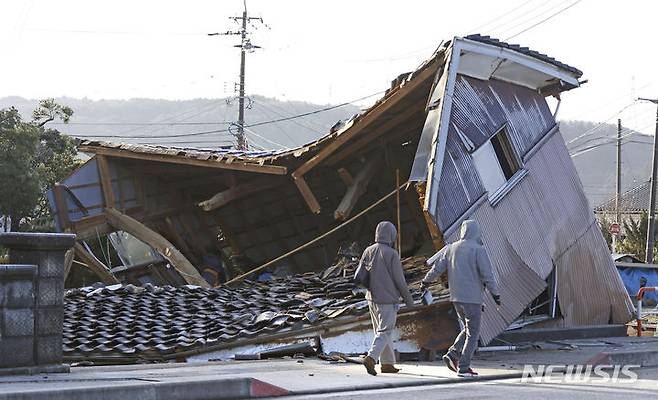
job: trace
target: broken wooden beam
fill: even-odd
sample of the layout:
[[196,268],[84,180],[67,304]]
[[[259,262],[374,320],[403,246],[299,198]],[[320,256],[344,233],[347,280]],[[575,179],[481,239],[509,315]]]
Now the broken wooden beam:
[[338,168],[337,172],[342,182],[348,187],[353,183],[354,179],[350,173],[346,168]]
[[213,197],[197,204],[205,211],[211,211],[222,207],[233,201],[258,192],[264,190],[274,187],[281,183],[277,180],[268,179],[267,181],[261,179],[238,185],[217,193]]
[[136,159],[146,161],[151,161],[211,168],[216,168],[249,172],[283,175],[287,174],[287,168],[282,166],[267,164],[262,165],[254,162],[238,161],[226,161],[214,159],[207,159],[207,160],[171,155],[148,153],[142,153],[134,152],[129,150],[109,148],[101,146],[89,145],[80,145],[78,151],[115,157]]
[[88,269],[96,274],[100,278],[103,283],[108,284],[113,284],[120,283],[118,279],[111,273],[108,267],[94,256],[94,255],[87,251],[87,249],[79,243],[75,243],[74,248],[75,255],[80,261],[86,265]]
[[430,234],[432,242],[434,246],[435,250],[439,250],[445,246],[443,234],[437,225],[434,221],[428,210],[423,207],[423,205],[425,202],[426,182],[421,182],[415,185],[416,189],[426,225]]
[[339,221],[345,220],[350,214],[359,199],[366,191],[368,185],[375,174],[379,165],[380,157],[372,157],[359,172],[354,179],[352,183],[348,188],[343,198],[334,212],[334,218]]
[[65,253],[64,264],[64,281],[66,281],[66,279],[70,271],[74,258],[75,252],[74,254],[74,249],[70,249]]
[[310,210],[315,214],[319,214],[321,210],[321,207],[317,199],[311,190],[308,184],[303,176],[297,177],[293,175],[293,179],[295,184],[298,188]]
[[60,230],[65,233],[68,229],[71,223],[69,215],[68,205],[64,196],[64,192],[62,184],[56,183],[53,188],[53,192],[57,214],[60,224]]
[[107,159],[104,155],[96,155],[95,157],[97,162],[98,169],[104,201],[105,207],[109,208],[113,208],[115,204],[115,201],[112,184],[111,174],[109,166]]
[[149,228],[140,222],[122,213],[115,209],[109,208],[104,210],[108,223],[117,229],[122,230],[129,233],[158,251],[163,257],[167,259],[180,274],[187,283],[207,288],[210,286],[185,256],[172,244],[168,240],[158,233]]

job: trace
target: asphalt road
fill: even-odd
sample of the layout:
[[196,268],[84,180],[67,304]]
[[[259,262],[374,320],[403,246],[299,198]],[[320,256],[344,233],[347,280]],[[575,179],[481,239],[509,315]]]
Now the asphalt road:
[[609,383],[600,382],[584,383],[520,383],[518,379],[482,382],[476,382],[415,387],[348,392],[307,396],[287,396],[279,399],[327,399],[336,400],[359,399],[395,400],[406,399],[420,400],[491,399],[503,399],[507,400],[524,399],[571,399],[575,400],[606,399],[654,398],[658,390],[658,368],[642,369],[639,381],[632,383],[625,382]]

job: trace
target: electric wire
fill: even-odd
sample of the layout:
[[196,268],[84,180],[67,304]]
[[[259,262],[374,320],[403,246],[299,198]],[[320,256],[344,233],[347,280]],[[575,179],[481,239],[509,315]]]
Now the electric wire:
[[[364,100],[377,95],[383,94],[386,91],[378,91],[378,92],[350,101],[316,110],[299,114],[261,122],[244,125],[245,128],[250,127],[254,127],[291,120],[328,111],[353,104],[353,103]],[[101,137],[106,138],[159,138],[184,137],[190,137],[208,134],[224,133],[228,133],[231,131],[228,129],[219,129],[199,132],[195,132],[169,135],[132,135],[128,136],[122,135],[70,135],[79,138],[84,138],[88,137],[95,138]]]
[[562,13],[573,7],[583,1],[582,0],[578,0],[565,7],[536,23],[515,34],[504,39],[506,41],[518,36],[544,23]]

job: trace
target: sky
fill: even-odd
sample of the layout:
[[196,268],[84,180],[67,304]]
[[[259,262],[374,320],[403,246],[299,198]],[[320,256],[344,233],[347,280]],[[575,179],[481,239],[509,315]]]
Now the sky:
[[[398,74],[415,69],[444,40],[477,32],[536,49],[584,71],[583,79],[589,80],[582,87],[564,94],[558,118],[603,122],[623,118],[624,125],[652,135],[656,106],[632,101],[638,97],[658,97],[658,54],[655,50],[655,17],[658,13],[658,1],[567,0],[371,1],[248,0],[249,15],[263,18],[264,24],[253,22],[251,42],[263,48],[247,55],[246,92],[285,100],[301,100],[325,105],[353,101],[383,91]],[[215,98],[233,96],[233,85],[238,80],[239,50],[233,46],[240,42],[236,36],[206,36],[239,28],[229,17],[242,13],[243,0],[21,0],[0,0],[0,49],[4,52],[0,72],[0,96],[20,96],[29,98],[68,97],[99,99],[157,98],[170,99]],[[376,97],[357,101],[365,106]]]

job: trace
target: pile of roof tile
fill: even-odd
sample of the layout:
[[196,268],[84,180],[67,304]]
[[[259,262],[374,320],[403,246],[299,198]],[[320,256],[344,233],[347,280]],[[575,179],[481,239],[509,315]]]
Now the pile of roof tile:
[[[239,345],[239,340],[275,332],[294,331],[331,319],[365,314],[368,307],[363,290],[355,287],[351,282],[353,262],[334,266],[321,273],[307,273],[260,282],[247,281],[238,287],[223,287],[208,289],[193,286],[171,287],[115,285],[98,288],[73,289],[66,293],[63,343],[65,356],[73,358],[107,358],[118,357],[156,359],[189,350],[220,344],[234,342]],[[426,270],[424,259],[416,257],[404,260],[405,274],[408,282],[418,282]],[[414,296],[418,299],[419,293],[413,289]]]

